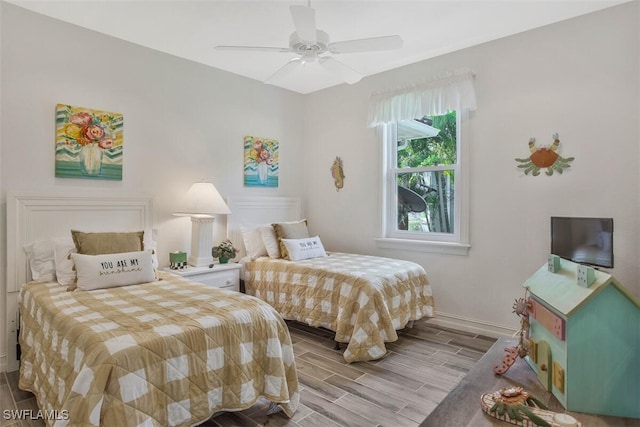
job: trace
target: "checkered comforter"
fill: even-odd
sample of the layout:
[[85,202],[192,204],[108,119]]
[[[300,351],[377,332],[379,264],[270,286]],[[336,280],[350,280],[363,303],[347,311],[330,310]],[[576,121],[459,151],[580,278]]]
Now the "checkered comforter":
[[244,279],[247,292],[271,304],[286,319],[296,320],[316,327],[321,326],[336,332],[335,341],[349,343],[343,357],[349,362],[378,359],[386,353],[385,343],[397,340],[396,330],[403,328],[410,321],[433,315],[433,301],[432,292],[423,267],[411,262],[370,256],[338,253],[331,253],[330,256],[295,262],[264,257],[245,263]]
[[57,420],[54,425],[93,426],[190,426],[206,420],[217,411],[249,408],[261,396],[277,404],[291,417],[299,402],[297,375],[290,337],[284,320],[269,305],[255,298],[235,292],[211,288],[167,273],[159,273],[163,280],[140,285],[84,292],[68,292],[56,283],[29,283],[23,286],[20,296],[22,358],[19,387],[34,392],[41,410],[47,410],[69,420]]

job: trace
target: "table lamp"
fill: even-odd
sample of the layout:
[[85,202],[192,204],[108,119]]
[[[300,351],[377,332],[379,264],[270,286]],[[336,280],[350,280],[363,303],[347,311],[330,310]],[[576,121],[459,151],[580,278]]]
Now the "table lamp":
[[213,227],[214,215],[225,214],[230,214],[231,212],[221,196],[213,184],[209,182],[197,182],[192,185],[186,195],[182,211],[174,213],[177,216],[190,216],[192,225],[191,250],[188,260],[188,264],[195,267],[210,266],[213,262],[213,258],[211,253],[213,244]]

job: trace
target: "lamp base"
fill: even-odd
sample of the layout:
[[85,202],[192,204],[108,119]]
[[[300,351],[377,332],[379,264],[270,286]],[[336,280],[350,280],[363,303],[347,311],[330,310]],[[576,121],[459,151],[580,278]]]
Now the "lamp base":
[[213,224],[214,218],[210,217],[191,217],[192,226],[191,251],[188,260],[189,265],[196,267],[202,267],[211,265],[213,262],[213,258],[211,254],[213,239]]

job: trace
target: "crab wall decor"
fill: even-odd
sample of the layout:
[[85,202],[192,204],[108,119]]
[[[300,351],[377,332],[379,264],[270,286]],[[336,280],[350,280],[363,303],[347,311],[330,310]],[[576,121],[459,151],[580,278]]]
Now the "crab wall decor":
[[516,158],[515,160],[520,163],[517,167],[523,169],[526,176],[530,171],[534,177],[540,174],[540,169],[546,168],[546,175],[551,176],[555,172],[562,174],[564,169],[570,167],[569,163],[574,160],[574,157],[565,158],[561,156],[556,152],[560,142],[559,135],[556,133],[552,135],[553,143],[550,147],[543,147],[537,148],[535,142],[535,138],[530,138],[528,145],[532,154],[526,158]]

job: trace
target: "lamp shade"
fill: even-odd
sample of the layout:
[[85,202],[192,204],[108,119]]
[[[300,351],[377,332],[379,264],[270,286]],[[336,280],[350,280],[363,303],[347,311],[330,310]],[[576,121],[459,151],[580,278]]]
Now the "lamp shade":
[[211,217],[217,214],[231,214],[230,210],[213,184],[209,182],[198,182],[193,184],[186,194],[181,211],[176,213],[175,215],[198,217]]

